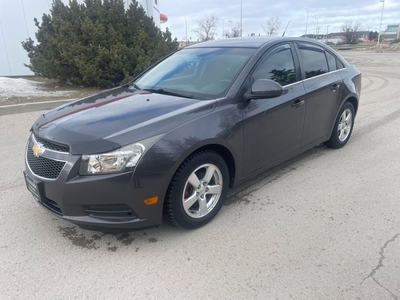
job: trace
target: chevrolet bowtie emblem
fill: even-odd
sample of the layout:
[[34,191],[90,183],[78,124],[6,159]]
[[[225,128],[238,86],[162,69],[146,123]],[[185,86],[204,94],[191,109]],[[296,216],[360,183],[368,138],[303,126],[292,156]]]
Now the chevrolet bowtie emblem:
[[32,148],[33,154],[36,156],[34,157],[38,157],[42,156],[43,152],[44,154],[45,149],[41,148],[41,145],[35,144]]

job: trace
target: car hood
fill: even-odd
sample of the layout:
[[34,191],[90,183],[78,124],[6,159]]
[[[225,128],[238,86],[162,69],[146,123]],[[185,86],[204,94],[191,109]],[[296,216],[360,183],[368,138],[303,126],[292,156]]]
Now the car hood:
[[120,87],[85,98],[68,103],[41,115],[32,128],[33,132],[42,138],[58,143],[69,145],[72,154],[89,154],[105,152],[157,135],[165,133],[178,126],[212,111],[215,105],[215,100],[205,101],[152,93],[144,91],[131,90],[127,87]]

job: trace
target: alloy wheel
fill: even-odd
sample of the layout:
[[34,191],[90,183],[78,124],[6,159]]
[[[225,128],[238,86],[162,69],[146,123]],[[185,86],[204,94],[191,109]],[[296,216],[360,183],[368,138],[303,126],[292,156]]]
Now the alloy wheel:
[[341,142],[344,142],[349,136],[351,131],[353,118],[352,117],[352,113],[350,109],[345,109],[342,114],[339,120],[338,129],[338,137]]
[[189,217],[196,218],[201,218],[210,213],[219,201],[223,188],[223,179],[221,172],[217,166],[211,163],[207,163],[200,166],[193,171],[188,178],[184,186],[182,197],[182,202],[184,210]]

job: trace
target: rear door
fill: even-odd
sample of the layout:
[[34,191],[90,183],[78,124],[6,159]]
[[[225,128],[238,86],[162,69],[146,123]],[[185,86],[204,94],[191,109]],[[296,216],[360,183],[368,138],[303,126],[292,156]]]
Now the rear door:
[[338,109],[340,104],[340,97],[342,89],[342,78],[340,74],[336,69],[336,58],[331,54],[323,49],[323,48],[313,44],[304,42],[297,43],[304,85],[307,95],[305,109],[306,109],[303,134],[302,142],[302,146],[306,146],[322,138],[329,138],[331,129]]
[[255,81],[259,79],[268,79],[276,81],[284,87],[284,94],[279,97],[267,99],[250,100],[244,103],[243,115],[244,117],[244,154],[243,175],[245,176],[253,172],[272,164],[300,148],[305,112],[305,92],[303,84],[299,77],[297,70],[297,62],[294,58],[291,44],[282,44],[267,52],[256,67],[249,77],[249,87]]

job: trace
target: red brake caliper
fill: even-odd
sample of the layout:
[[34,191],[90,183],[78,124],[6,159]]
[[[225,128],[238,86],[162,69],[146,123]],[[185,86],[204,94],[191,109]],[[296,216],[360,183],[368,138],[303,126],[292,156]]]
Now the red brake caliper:
[[193,186],[188,183],[186,186],[184,194],[184,197],[187,198],[192,194],[193,190]]

